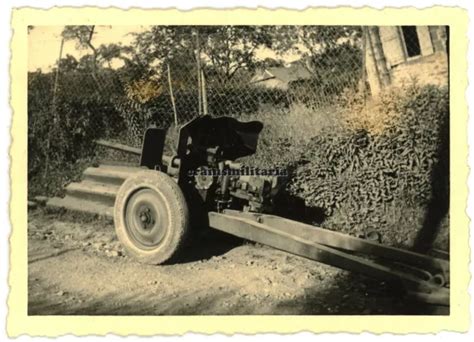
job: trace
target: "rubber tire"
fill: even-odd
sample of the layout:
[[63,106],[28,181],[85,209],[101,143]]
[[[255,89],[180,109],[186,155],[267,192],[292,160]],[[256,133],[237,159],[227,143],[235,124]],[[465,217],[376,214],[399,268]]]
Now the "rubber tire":
[[[184,196],[180,188],[174,180],[166,174],[162,172],[150,170],[141,171],[127,179],[120,187],[116,197],[114,208],[114,221],[116,233],[119,240],[129,255],[133,257],[141,263],[157,265],[169,262],[177,256],[187,241],[189,233],[189,210]],[[167,231],[163,239],[156,248],[150,249],[144,249],[137,245],[130,237],[126,226],[125,215],[129,198],[137,191],[144,188],[148,188],[157,192],[164,202],[167,209],[168,225]]]

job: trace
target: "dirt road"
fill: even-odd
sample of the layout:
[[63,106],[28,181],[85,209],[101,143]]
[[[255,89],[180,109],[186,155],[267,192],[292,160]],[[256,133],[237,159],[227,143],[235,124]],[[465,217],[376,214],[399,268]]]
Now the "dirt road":
[[70,217],[58,217],[39,210],[29,212],[28,237],[28,310],[30,315],[194,315],[289,314],[406,314],[429,313],[418,305],[400,299],[400,295],[383,283],[267,247],[246,242],[217,232],[204,235],[190,249],[186,259],[175,265],[153,266],[139,264],[126,256],[115,236],[112,224],[100,221],[72,221]]

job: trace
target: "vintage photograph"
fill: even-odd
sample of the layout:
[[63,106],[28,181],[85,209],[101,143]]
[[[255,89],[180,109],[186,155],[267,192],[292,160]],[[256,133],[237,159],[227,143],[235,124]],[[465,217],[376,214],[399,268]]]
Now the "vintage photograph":
[[32,25],[28,27],[27,123],[28,267],[28,316],[63,315],[450,315],[450,141],[449,26],[251,25],[115,25],[57,26]]

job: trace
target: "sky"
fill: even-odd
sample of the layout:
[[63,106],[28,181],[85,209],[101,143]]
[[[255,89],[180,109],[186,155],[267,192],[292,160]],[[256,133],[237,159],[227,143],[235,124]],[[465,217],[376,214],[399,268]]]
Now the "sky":
[[[58,59],[60,51],[61,41],[61,32],[65,26],[35,26],[30,32],[28,38],[28,71],[35,71],[40,68],[43,72],[51,71]],[[97,47],[103,44],[109,44],[113,43],[118,44],[127,45],[132,42],[133,38],[131,34],[145,31],[147,26],[125,26],[96,26],[94,35],[92,41],[93,45]],[[75,41],[65,41],[62,54],[63,59],[68,53],[77,59],[87,54],[92,52],[87,49],[77,49]],[[281,58],[288,62],[298,59],[298,55],[277,56],[272,50],[266,49],[259,49],[257,52],[257,59],[263,59],[268,57],[273,58]]]
[[[51,70],[59,57],[61,41],[61,33],[64,27],[62,26],[36,26],[29,32],[28,47],[28,71],[34,71],[39,68],[45,71]],[[130,43],[134,37],[129,33],[140,32],[146,29],[142,26],[96,26],[96,30],[92,40],[93,46],[100,46],[101,44],[120,43],[126,45]],[[88,49],[82,50],[78,50],[74,41],[65,41],[62,56],[65,57],[68,53],[77,59],[86,54],[90,53]]]

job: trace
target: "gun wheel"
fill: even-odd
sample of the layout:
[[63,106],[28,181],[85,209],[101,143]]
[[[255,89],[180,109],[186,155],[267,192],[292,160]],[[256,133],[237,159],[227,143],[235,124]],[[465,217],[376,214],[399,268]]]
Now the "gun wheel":
[[189,225],[189,217],[188,208],[182,191],[173,179],[162,172],[147,170],[138,173],[128,178],[122,185],[117,194],[114,209],[114,218],[115,228],[118,238],[128,253],[142,263],[153,264],[161,264],[169,261],[178,255],[188,235]]

